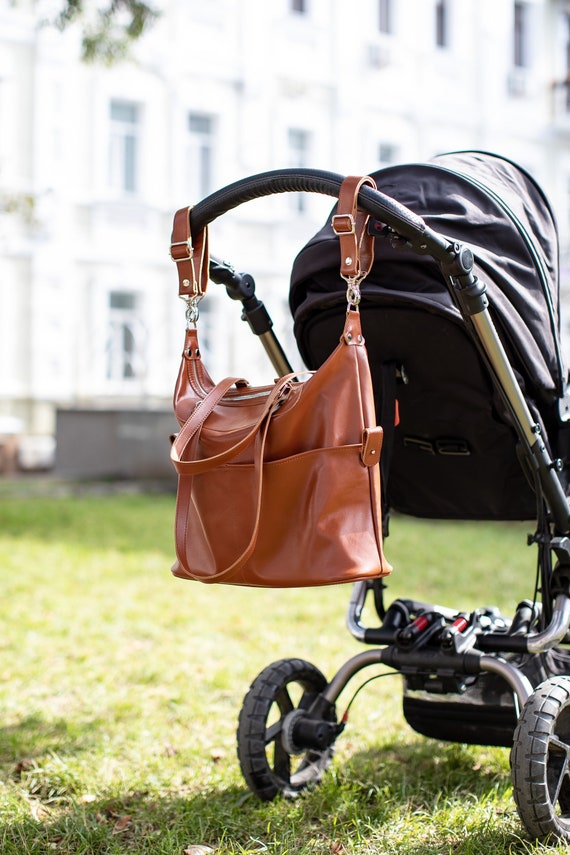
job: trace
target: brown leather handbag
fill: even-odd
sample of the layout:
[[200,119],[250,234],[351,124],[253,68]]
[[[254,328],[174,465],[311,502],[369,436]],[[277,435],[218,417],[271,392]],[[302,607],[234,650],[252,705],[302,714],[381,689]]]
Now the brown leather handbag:
[[[369,270],[373,256],[373,238],[366,233],[367,216],[355,207],[359,188],[364,181],[375,186],[371,178],[349,177],[343,183],[333,224],[341,242],[341,273],[348,281],[346,320],[339,344],[322,366],[302,383],[296,375],[283,376],[272,385],[254,388],[241,378],[227,378],[216,385],[202,365],[196,325],[189,324],[173,405],[181,428],[172,444],[171,458],[178,473],[175,531],[177,561],[172,570],[175,576],[204,582],[263,587],[297,587],[322,585],[382,577],[392,571],[382,551],[379,462],[383,432],[376,424],[371,379],[359,316],[359,283]],[[178,261],[181,290],[190,287],[193,294],[204,293],[207,276],[207,236],[201,235],[194,242],[193,258]],[[187,247],[188,208],[176,213],[172,247]]]

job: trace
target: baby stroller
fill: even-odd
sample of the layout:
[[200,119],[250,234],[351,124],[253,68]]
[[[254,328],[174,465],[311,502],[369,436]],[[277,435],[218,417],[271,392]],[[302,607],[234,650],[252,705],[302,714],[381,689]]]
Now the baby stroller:
[[[366,667],[380,663],[404,675],[403,715],[413,729],[426,736],[467,743],[510,747],[514,796],[522,823],[532,837],[570,840],[570,657],[565,646],[570,642],[570,508],[567,500],[570,410],[560,345],[557,232],[549,203],[531,177],[513,163],[488,153],[464,152],[438,156],[428,163],[389,167],[373,174],[379,190],[362,186],[358,205],[371,216],[369,227],[376,233],[375,263],[362,291],[362,319],[372,371],[377,417],[385,432],[382,462],[384,535],[388,534],[390,510],[430,519],[537,520],[532,542],[537,550],[540,595],[517,605],[511,618],[488,606],[467,613],[411,599],[399,599],[386,606],[383,580],[355,583],[347,612],[348,629],[367,649],[347,661],[329,682],[312,663],[290,658],[268,665],[252,683],[240,713],[237,735],[239,763],[248,786],[262,801],[297,793],[320,780],[345,722],[337,720],[335,703],[349,682]],[[299,252],[292,269],[290,303],[298,348],[309,370],[319,367],[337,344],[340,319],[346,310],[345,286],[338,276],[339,244],[330,222]],[[212,194],[191,210],[192,233],[247,200],[275,193],[302,191],[337,196],[344,176],[316,170],[292,169],[254,175]],[[278,374],[291,372],[250,276],[212,259],[209,276],[243,304],[243,315],[264,345]],[[363,610],[370,597],[379,625],[364,626]],[[293,701],[293,686],[302,689],[299,702]],[[396,405],[400,422],[394,428]]]

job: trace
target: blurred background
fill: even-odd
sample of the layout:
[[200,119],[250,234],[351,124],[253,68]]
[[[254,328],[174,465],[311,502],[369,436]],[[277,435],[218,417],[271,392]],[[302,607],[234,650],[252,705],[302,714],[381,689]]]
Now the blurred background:
[[[349,174],[371,172],[389,164],[425,160],[440,152],[464,149],[487,150],[514,160],[532,174],[550,198],[560,228],[562,336],[567,357],[570,339],[570,0],[270,0],[154,0],[152,7],[134,2],[0,0],[0,473],[50,471],[72,477],[172,477],[167,436],[175,427],[170,404],[184,336],[184,305],[178,300],[176,270],[168,255],[174,210],[195,202],[224,185],[260,171],[303,166]],[[295,255],[324,222],[334,200],[313,195],[287,194],[251,202],[213,223],[210,234],[211,252],[253,275],[291,362],[298,367],[287,301],[290,269]],[[254,382],[271,381],[274,373],[259,343],[240,320],[240,305],[229,300],[222,287],[211,285],[201,308],[199,331],[206,365],[215,380],[235,371]]]

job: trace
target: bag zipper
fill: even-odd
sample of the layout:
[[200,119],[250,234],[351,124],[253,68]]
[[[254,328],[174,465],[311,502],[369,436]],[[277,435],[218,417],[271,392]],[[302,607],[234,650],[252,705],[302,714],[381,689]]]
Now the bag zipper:
[[[235,399],[229,398],[225,398],[223,399],[225,403],[232,403],[235,401],[252,400],[266,397],[271,393],[271,389],[261,391],[235,396]],[[205,397],[208,395],[208,391],[204,387],[197,376],[197,372],[194,371],[194,385]],[[201,400],[197,403],[200,404]]]

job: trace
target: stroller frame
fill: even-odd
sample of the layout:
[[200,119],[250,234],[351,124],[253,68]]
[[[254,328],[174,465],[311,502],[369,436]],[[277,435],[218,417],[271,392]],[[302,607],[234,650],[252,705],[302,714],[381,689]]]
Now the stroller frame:
[[[256,795],[265,801],[279,794],[292,795],[318,781],[331,760],[334,743],[345,724],[336,720],[335,703],[352,678],[369,665],[383,664],[401,673],[413,688],[461,695],[469,681],[484,673],[504,682],[512,694],[516,726],[511,754],[514,796],[523,825],[533,837],[570,840],[570,677],[553,675],[537,687],[520,666],[521,656],[539,656],[570,640],[570,507],[559,476],[564,461],[552,458],[539,425],[533,417],[490,314],[486,283],[474,274],[474,257],[470,247],[435,232],[419,216],[391,197],[364,185],[359,192],[359,207],[382,225],[382,237],[419,255],[430,255],[435,261],[511,419],[522,450],[522,465],[537,494],[537,509],[542,507],[546,524],[534,538],[549,600],[540,607],[527,601],[519,605],[512,622],[482,609],[469,616],[432,604],[400,599],[384,610],[381,581],[355,583],[345,619],[355,640],[374,647],[352,657],[329,681],[311,664],[294,658],[271,664],[256,678],[244,700],[238,727],[238,753],[245,780]],[[304,191],[337,196],[344,176],[318,170],[290,169],[258,174],[221,189],[193,207],[190,215],[191,233],[195,235],[222,214],[248,200],[276,193]],[[230,265],[212,258],[209,278],[225,287],[230,297],[242,302],[244,318],[260,338],[275,370],[282,375],[292,370],[272,328],[272,322],[262,302],[257,299],[252,276],[237,273]],[[361,622],[365,603],[372,592],[381,626],[369,628]],[[292,709],[287,687],[297,682],[304,692],[298,706]],[[278,724],[267,728],[270,708],[277,704],[280,716]],[[560,421],[570,419],[565,397],[559,400]],[[267,759],[267,745],[274,749],[273,760]],[[293,757],[302,757],[297,768],[292,770]],[[544,731],[540,739],[532,728]]]

